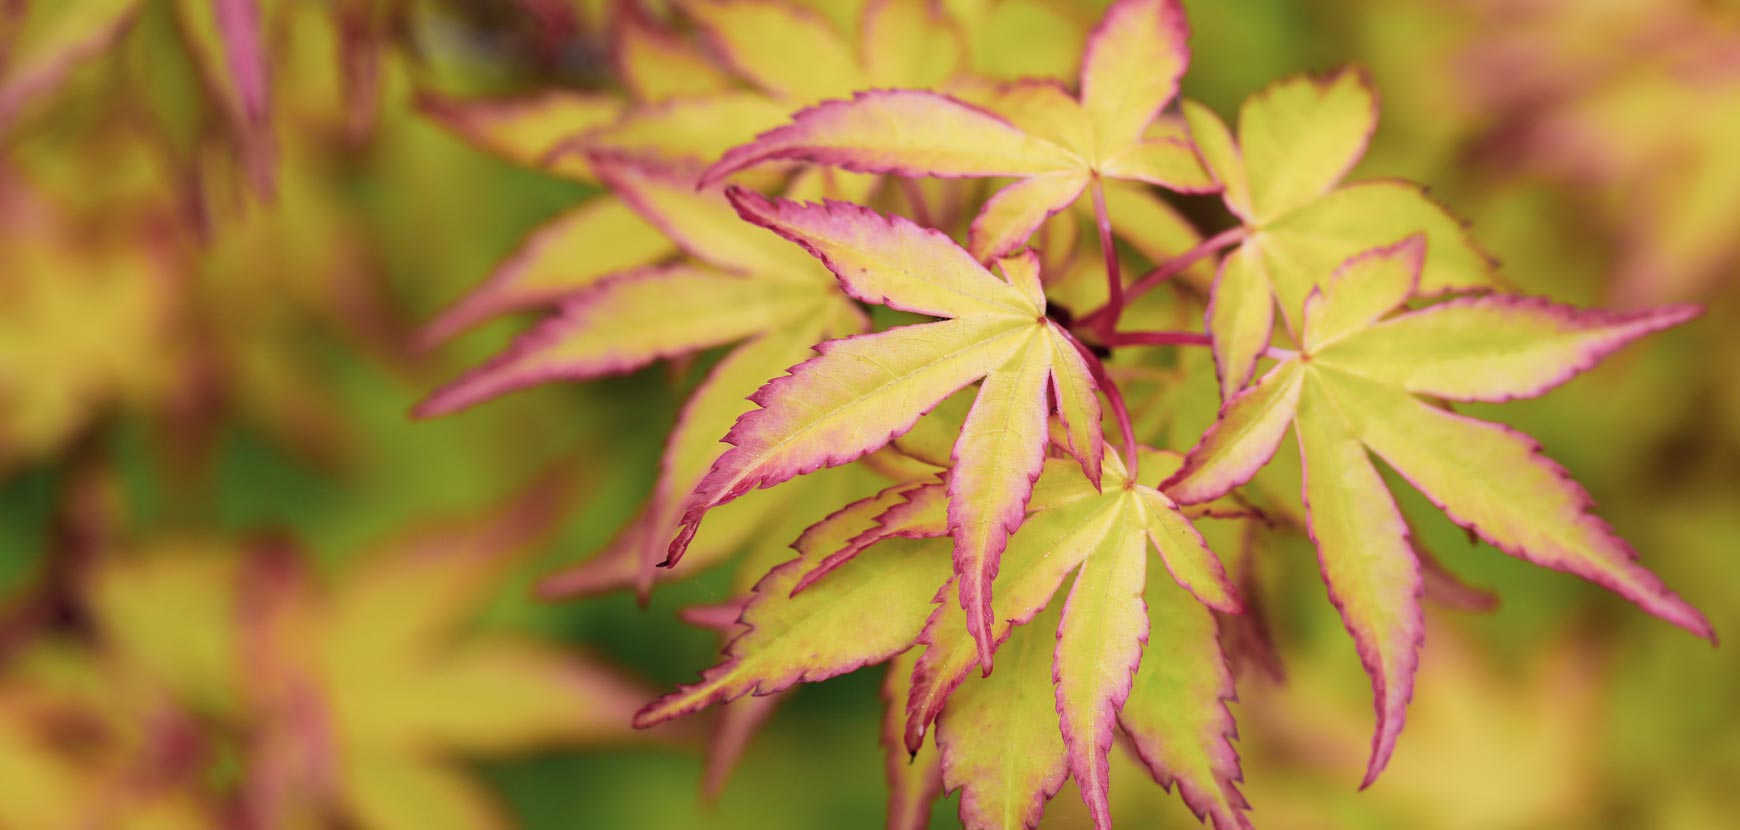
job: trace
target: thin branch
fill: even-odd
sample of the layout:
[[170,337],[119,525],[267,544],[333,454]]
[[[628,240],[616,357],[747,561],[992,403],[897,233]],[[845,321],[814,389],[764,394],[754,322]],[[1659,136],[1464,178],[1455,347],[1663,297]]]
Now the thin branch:
[[1125,295],[1120,265],[1112,232],[1112,226],[1105,199],[1102,181],[1096,177],[1092,185],[1092,196],[1100,243],[1104,259],[1107,278],[1108,296],[1106,307],[1121,310],[1125,302]]
[[1109,302],[1082,319],[1082,324],[1103,334],[1111,332],[1123,310],[1129,303],[1203,259],[1225,248],[1243,241],[1246,237],[1246,230],[1242,226],[1230,229],[1200,242],[1196,246],[1158,266],[1146,274],[1129,287],[1128,292],[1120,292],[1118,302]]
[[1131,419],[1125,402],[1117,385],[1111,378],[1103,362],[1073,335],[1069,335],[1070,340],[1089,367],[1090,373],[1112,409],[1123,439],[1123,453],[1129,481],[1137,481],[1139,473],[1139,457]]
[[924,227],[934,227],[933,219],[920,184],[916,179],[900,177],[897,180],[904,196],[911,204],[914,222]]
[[[1213,343],[1212,337],[1205,333],[1173,331],[1152,331],[1150,332],[1114,332],[1106,334],[1101,341],[1106,347],[1131,346],[1166,346],[1171,345],[1212,347]],[[1265,349],[1262,356],[1279,361],[1283,361],[1297,357],[1297,351],[1271,346]]]
[[1181,345],[1212,346],[1212,338],[1206,333],[1163,331],[1159,332],[1110,332],[1102,338],[1102,343],[1107,347],[1128,346],[1150,346]]

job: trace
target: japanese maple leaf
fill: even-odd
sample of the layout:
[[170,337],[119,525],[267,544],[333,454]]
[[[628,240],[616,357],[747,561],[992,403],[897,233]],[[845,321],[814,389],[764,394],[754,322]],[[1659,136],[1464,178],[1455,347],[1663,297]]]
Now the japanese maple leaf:
[[[867,83],[919,85],[942,81],[957,71],[959,46],[952,28],[935,24],[933,9],[920,0],[879,0],[866,6],[859,40],[867,57],[861,66],[833,26],[810,11],[778,2],[749,1],[693,3],[688,10],[734,70],[758,85],[760,90],[730,89],[730,78],[707,62],[700,51],[629,4],[614,18],[613,57],[634,102],[612,94],[551,90],[515,98],[458,99],[424,91],[418,98],[424,112],[469,142],[519,164],[590,184],[599,181],[587,160],[595,154],[631,155],[671,166],[718,158],[725,150],[785,120],[792,107],[814,99],[793,100],[802,84],[825,80],[830,95],[843,95]],[[542,224],[483,283],[427,324],[421,342],[431,346],[503,313],[550,306],[620,271],[657,262],[675,251],[670,239],[614,194],[603,194]],[[872,179],[845,191],[830,188],[839,182],[793,182],[793,193],[858,197],[868,194]],[[792,51],[791,44],[816,44],[832,67],[836,40],[845,74],[836,76]],[[782,46],[770,47],[768,38],[788,36]]]
[[[630,113],[623,126],[577,137],[572,146],[615,149],[624,137],[652,139],[669,145],[670,125],[690,121],[683,114],[693,111],[704,116],[697,131],[717,137],[734,134],[735,140],[695,149],[691,156],[713,162],[724,152],[785,121],[793,109],[869,87],[940,87],[965,78],[966,50],[958,25],[930,0],[872,0],[851,21],[831,20],[819,10],[781,0],[692,0],[681,5],[702,40],[727,70],[755,87],[755,91],[736,90],[685,98],[667,97],[664,105]],[[798,174],[787,191],[791,197],[866,201],[881,180],[809,167]],[[659,81],[677,68],[661,56],[688,46],[672,36],[665,37],[657,66],[643,61],[624,79],[631,87],[672,85]],[[618,44],[618,55],[650,51],[626,41]],[[725,113],[715,112],[711,101],[740,100]],[[628,127],[636,121],[647,121],[644,127]]]
[[[618,272],[664,260],[677,250],[673,242],[619,197],[603,193],[540,224],[483,282],[428,323],[419,337],[429,347],[504,313],[549,306]],[[553,152],[575,135],[616,124],[623,116],[624,103],[606,94],[550,91],[517,98],[458,99],[425,92],[417,97],[420,109],[438,124],[482,150],[527,167],[588,184],[599,181],[584,154]]]
[[1321,79],[1302,77],[1280,81],[1247,100],[1241,108],[1237,139],[1209,108],[1187,100],[1182,108],[1200,157],[1221,186],[1224,203],[1243,225],[1221,240],[1241,239],[1239,246],[1223,259],[1215,281],[1207,317],[1224,398],[1229,398],[1251,379],[1257,359],[1270,342],[1277,303],[1290,332],[1298,333],[1300,313],[1307,294],[1340,263],[1357,253],[1421,232],[1429,241],[1419,292],[1426,296],[1491,286],[1494,262],[1468,239],[1463,224],[1412,183],[1380,180],[1336,187],[1364,152],[1377,123],[1376,100],[1368,79],[1359,71],[1345,70]]
[[349,558],[330,581],[292,544],[274,541],[243,551],[224,541],[168,543],[105,560],[91,578],[89,602],[96,626],[121,663],[171,693],[175,701],[247,738],[238,802],[258,825],[293,824],[292,816],[340,817],[357,827],[491,828],[509,824],[478,783],[453,764],[456,758],[502,757],[550,746],[607,743],[628,738],[627,713],[647,693],[615,669],[574,657],[555,644],[516,630],[467,631],[468,625],[560,521],[574,502],[575,486],[561,477],[546,477],[485,516],[418,530]]
[[[742,611],[741,634],[726,647],[727,661],[637,714],[636,725],[646,726],[750,694],[766,695],[888,659],[919,643],[924,649],[889,686],[904,710],[890,713],[888,743],[896,759],[925,751],[925,728],[940,716],[937,744],[944,783],[963,790],[962,818],[969,828],[1032,827],[1067,775],[1074,775],[1098,827],[1108,827],[1108,755],[1115,730],[1123,727],[1159,782],[1178,782],[1187,805],[1222,828],[1246,826],[1237,789],[1238,763],[1229,743],[1233,725],[1224,705],[1233,689],[1207,605],[1236,612],[1240,603],[1218,562],[1179,506],[1159,490],[1128,480],[1119,457],[1104,455],[1100,487],[1086,479],[1077,460],[1050,459],[1035,487],[1029,519],[1010,537],[996,581],[1002,603],[990,636],[1005,646],[999,670],[981,678],[971,672],[979,650],[947,559],[948,510],[939,509],[938,483],[903,484],[851,505],[811,529],[794,546],[800,556],[767,573]],[[1148,545],[1157,548],[1171,576],[1145,588]],[[1166,643],[1166,649],[1140,660],[1149,636]],[[855,548],[855,554],[829,567],[827,552]],[[1076,578],[1065,599],[1055,596],[1073,572]]]
[[642,587],[649,587],[654,554],[676,530],[677,507],[725,449],[716,440],[749,406],[747,397],[769,379],[806,358],[815,342],[862,330],[866,321],[825,268],[799,250],[740,220],[717,190],[695,191],[692,176],[620,159],[593,158],[591,166],[638,215],[677,242],[691,257],[673,264],[635,269],[603,278],[591,288],[568,297],[557,315],[526,333],[500,355],[431,395],[415,412],[421,417],[448,413],[516,389],[556,380],[585,380],[633,371],[656,361],[690,355],[705,349],[741,343],[708,373],[686,402],[667,445],[652,500],[636,527]]
[[963,70],[966,56],[961,31],[937,4],[923,0],[871,0],[865,4],[850,37],[817,10],[780,0],[690,0],[680,4],[715,53],[731,71],[775,98],[801,106],[866,88],[887,86],[930,87],[944,84]]
[[989,588],[1007,537],[1019,524],[1044,459],[1047,417],[1053,399],[1067,427],[1070,447],[1096,482],[1103,439],[1094,382],[1072,336],[1045,316],[1046,304],[1032,253],[1003,261],[1007,281],[994,275],[942,233],[847,203],[799,204],[733,188],[728,194],[743,217],[801,245],[829,267],[847,292],[860,300],[945,319],[822,344],[819,355],[762,387],[751,399],[761,407],[741,417],[724,439],[734,446],[716,460],[683,507],[682,530],[670,546],[667,566],[681,558],[706,511],[759,487],[768,487],[819,468],[847,463],[886,445],[944,399],[972,383],[984,381],[954,448],[947,499],[957,567],[982,666],[989,670],[992,647],[988,634],[992,621]]
[[1419,293],[1427,257],[1425,237],[1417,236],[1352,258],[1303,301],[1300,350],[1232,399],[1175,476],[1161,488],[1186,505],[1218,497],[1249,480],[1273,455],[1291,423],[1301,445],[1307,525],[1330,593],[1373,681],[1378,722],[1365,784],[1373,782],[1393,750],[1412,691],[1423,624],[1418,603],[1422,578],[1407,526],[1367,452],[1375,453],[1459,524],[1506,553],[1591,580],[1626,597],[1646,611],[1705,638],[1714,637],[1706,619],[1635,562],[1635,552],[1589,510],[1593,500],[1532,439],[1501,426],[1462,416],[1419,399],[1496,402],[1537,396],[1572,378],[1633,339],[1690,320],[1698,310],[1680,305],[1627,314],[1580,310],[1536,299],[1497,295],[1457,299],[1384,319]]
[[[587,184],[601,183],[592,158],[633,156],[647,166],[682,170],[697,159],[713,159],[729,147],[784,118],[787,108],[756,92],[728,90],[632,105],[611,94],[552,90],[519,97],[459,99],[428,92],[419,95],[419,107],[435,121],[474,146],[523,166]],[[427,323],[420,340],[429,347],[504,313],[551,306],[624,270],[656,263],[679,251],[667,223],[647,220],[640,209],[613,192],[593,197],[541,224],[478,286]]]
[[[1073,204],[1092,183],[1097,204],[1104,202],[1097,184],[1102,177],[1149,183],[1191,193],[1215,189],[1188,142],[1175,135],[1146,136],[1150,124],[1173,97],[1188,61],[1187,26],[1177,0],[1118,0],[1091,33],[1082,64],[1079,96],[1049,82],[1018,83],[996,96],[995,113],[941,93],[917,88],[860,92],[850,101],[830,101],[795,114],[791,123],[727,153],[702,179],[715,182],[734,172],[773,159],[795,159],[862,172],[921,177],[1013,177],[1018,179],[991,198],[972,225],[969,247],[980,260],[989,261],[1019,247],[1046,218]],[[1112,225],[1101,210],[1102,237],[1109,234]]]

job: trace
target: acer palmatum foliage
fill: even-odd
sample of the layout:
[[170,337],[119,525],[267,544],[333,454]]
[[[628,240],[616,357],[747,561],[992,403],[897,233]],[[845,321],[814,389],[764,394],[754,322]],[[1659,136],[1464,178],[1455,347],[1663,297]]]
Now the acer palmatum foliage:
[[[1097,828],[1109,827],[1108,754],[1120,729],[1153,776],[1217,829],[1250,826],[1228,708],[1235,691],[1214,615],[1241,615],[1246,603],[1197,524],[1275,522],[1301,512],[1327,587],[1372,679],[1377,723],[1364,785],[1381,773],[1402,728],[1425,628],[1419,604],[1427,580],[1456,584],[1416,548],[1374,454],[1456,522],[1506,553],[1591,580],[1703,638],[1713,634],[1702,616],[1636,563],[1636,554],[1590,511],[1591,498],[1525,434],[1455,413],[1454,404],[1542,395],[1633,340],[1697,316],[1689,306],[1610,314],[1500,293],[1493,263],[1454,215],[1406,181],[1344,182],[1377,126],[1376,92],[1359,71],[1285,79],[1246,100],[1233,129],[1201,103],[1174,100],[1189,61],[1187,21],[1173,0],[1118,0],[1086,37],[1078,76],[1000,82],[976,73],[970,29],[920,0],[871,1],[852,40],[820,15],[769,0],[685,5],[708,50],[634,14],[624,20],[617,63],[631,101],[569,96],[510,102],[430,101],[431,113],[480,145],[606,190],[537,232],[480,290],[431,324],[431,341],[506,311],[550,306],[554,313],[497,357],[429,397],[419,413],[442,414],[536,383],[597,378],[729,346],[683,406],[648,505],[606,551],[545,583],[555,597],[652,584],[740,555],[737,601],[695,613],[728,637],[725,662],[638,713],[639,726],[888,661],[891,825],[915,826],[940,790],[962,790],[961,817],[970,828],[1034,827],[1046,801],[1073,777]],[[1210,347],[1220,416],[1194,446],[1158,447],[1134,425],[1166,418],[1127,397],[1119,384],[1157,356]],[[1264,514],[1246,489],[1293,434],[1305,471],[1298,497]],[[1151,189],[1220,194],[1227,226],[1199,233]],[[734,758],[765,705],[724,733],[718,753]]]

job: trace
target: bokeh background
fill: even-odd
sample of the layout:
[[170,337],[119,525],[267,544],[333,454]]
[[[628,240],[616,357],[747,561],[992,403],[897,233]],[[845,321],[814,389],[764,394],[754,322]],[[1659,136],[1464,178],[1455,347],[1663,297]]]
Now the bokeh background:
[[[806,687],[775,713],[716,797],[702,797],[708,721],[634,734],[625,718],[643,700],[715,662],[718,636],[680,622],[677,609],[727,598],[730,575],[704,574],[660,588],[644,608],[628,593],[558,604],[531,599],[536,579],[601,549],[651,489],[661,443],[696,368],[532,389],[451,417],[415,423],[405,413],[435,385],[502,347],[525,320],[498,321],[432,350],[416,347],[417,328],[484,278],[535,227],[588,198],[594,187],[483,151],[431,116],[430,96],[611,89],[612,2],[581,0],[279,0],[259,4],[270,87],[252,90],[224,60],[225,0],[0,1],[0,751],[0,830],[95,828],[873,828],[884,821],[879,670]],[[1284,74],[1363,64],[1384,101],[1380,131],[1354,178],[1409,177],[1468,218],[1516,290],[1583,304],[1704,303],[1704,318],[1631,349],[1548,397],[1478,412],[1529,431],[1588,488],[1647,564],[1706,613],[1726,641],[1740,632],[1740,4],[1691,0],[1202,0],[1190,3],[1194,57],[1184,91],[1231,116],[1242,98]],[[1487,613],[1432,608],[1421,683],[1393,766],[1369,792],[1355,793],[1370,738],[1370,689],[1299,537],[1266,540],[1264,589],[1285,677],[1245,670],[1237,706],[1253,817],[1264,828],[1724,828],[1740,813],[1740,663],[1587,584],[1477,546],[1405,487],[1404,506],[1439,559],[1501,600]],[[984,71],[1049,59],[1066,75],[1102,3],[1001,0],[995,21],[972,34]],[[1187,810],[1128,764],[1115,768],[1114,807],[1128,827],[1196,827]],[[1090,826],[1071,789],[1052,802],[1046,827]],[[952,797],[936,805],[933,827],[958,826]]]

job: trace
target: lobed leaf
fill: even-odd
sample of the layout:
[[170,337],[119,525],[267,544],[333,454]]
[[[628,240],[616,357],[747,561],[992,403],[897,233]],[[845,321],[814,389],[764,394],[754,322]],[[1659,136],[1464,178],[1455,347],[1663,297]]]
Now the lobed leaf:
[[640,216],[690,256],[720,269],[750,274],[762,280],[811,285],[830,283],[827,276],[810,258],[743,222],[728,195],[712,188],[697,189],[693,173],[686,168],[656,166],[619,156],[595,153],[589,158],[601,181]]
[[1488,296],[1454,300],[1391,319],[1323,350],[1319,357],[1330,365],[1356,367],[1359,375],[1418,394],[1458,401],[1502,401],[1543,395],[1639,337],[1684,323],[1701,313],[1695,306],[1672,306],[1627,313],[1586,311],[1531,298]]
[[826,19],[804,7],[776,0],[690,0],[682,5],[719,56],[734,72],[772,95],[805,103],[863,87],[863,78],[852,48]]
[[[1411,692],[1423,627],[1417,602],[1424,585],[1421,566],[1407,527],[1367,452],[1374,452],[1461,525],[1508,553],[1559,570],[1577,574],[1621,594],[1651,613],[1704,638],[1714,636],[1707,620],[1636,563],[1636,554],[1590,511],[1591,498],[1524,435],[1431,406],[1410,393],[1455,393],[1478,400],[1534,393],[1562,382],[1633,338],[1691,319],[1692,309],[1673,307],[1627,315],[1582,312],[1518,298],[1486,297],[1452,301],[1385,321],[1381,319],[1422,290],[1426,239],[1417,236],[1354,256],[1310,294],[1303,304],[1303,352],[1284,360],[1255,385],[1230,398],[1216,422],[1162,488],[1183,503],[1199,504],[1246,482],[1273,456],[1289,420],[1295,424],[1301,445],[1308,530],[1317,546],[1325,580],[1373,680],[1378,723],[1365,782],[1371,784],[1393,750]],[[1473,343],[1464,327],[1480,330]],[[1465,348],[1469,362],[1456,365]]]
[[820,292],[802,287],[761,281],[696,267],[676,265],[639,271],[615,277],[563,305],[560,314],[523,335],[505,352],[435,392],[414,410],[417,417],[432,417],[466,408],[507,392],[556,379],[583,380],[632,371],[659,360],[725,344],[827,312],[829,301]]
[[743,218],[793,242],[824,263],[850,295],[863,301],[936,317],[953,318],[989,315],[1033,318],[1043,313],[1043,307],[997,278],[940,232],[848,203],[801,204],[769,198],[734,187],[727,194]]
[[890,505],[875,518],[872,526],[855,535],[837,550],[824,556],[794,586],[793,593],[803,590],[859,553],[880,541],[890,538],[922,539],[948,535],[948,491],[944,482],[930,482],[902,490],[901,501]]
[[733,446],[721,457],[687,500],[681,532],[671,546],[667,565],[680,558],[706,510],[756,488],[771,486],[819,468],[846,463],[885,445],[943,399],[1008,362],[1023,342],[1030,325],[1006,318],[967,318],[906,327],[820,344],[820,355],[794,367],[788,376],[772,380],[751,399],[761,407],[740,419],[724,439]]
[[1237,731],[1227,704],[1236,698],[1234,679],[1222,648],[1214,616],[1185,592],[1158,583],[1149,587],[1145,595],[1149,616],[1149,651],[1136,673],[1130,694],[1119,713],[1119,722],[1142,762],[1161,786],[1170,790],[1176,785],[1180,797],[1199,819],[1208,822],[1217,830],[1238,830],[1252,826],[1245,813],[1249,805],[1236,786],[1242,778],[1239,756],[1231,743]]
[[417,106],[426,115],[476,147],[520,165],[588,182],[593,177],[585,160],[571,154],[556,155],[555,151],[573,136],[610,124],[622,114],[622,104],[615,98],[601,94],[549,91],[514,99],[454,98],[427,91],[418,94]]
[[927,0],[868,0],[863,7],[859,48],[864,75],[869,86],[922,88],[942,86],[965,70],[967,55],[964,35],[954,21],[941,9],[941,5]]
[[655,160],[666,164],[693,163],[718,158],[721,154],[782,122],[788,113],[787,106],[760,93],[742,90],[729,90],[666,100],[629,109],[620,118],[572,136],[551,148],[550,157],[557,161],[581,153],[623,154]]
[[[1026,624],[1048,604],[1065,579],[1091,551],[1105,545],[1108,537],[1119,531],[1117,502],[1093,497],[1038,512],[1015,533],[1003,555],[997,583],[1001,605],[991,633],[994,643],[1004,642],[1015,627]],[[970,673],[979,653],[956,589],[951,584],[937,597],[940,605],[927,622],[919,641],[927,646],[915,666],[904,735],[909,751],[920,745],[925,732]],[[1045,475],[1081,480],[1071,466],[1056,466]]]
[[890,788],[887,828],[891,830],[923,830],[928,827],[932,805],[942,793],[943,785],[941,752],[935,743],[927,743],[909,754],[901,737],[904,714],[908,707],[915,653],[909,650],[891,661],[882,692],[886,704],[880,740],[885,750],[885,770]]
[[701,178],[704,184],[718,181],[735,172],[766,161],[789,159],[840,167],[857,172],[939,177],[1027,176],[1081,169],[1082,163],[1077,155],[1048,141],[1024,133],[1000,117],[939,93],[916,90],[882,90],[856,93],[850,101],[829,101],[798,112],[788,125],[760,135],[754,141],[730,150]]
[[617,198],[602,195],[559,215],[532,231],[509,257],[500,263],[484,282],[432,319],[419,334],[419,343],[429,348],[499,315],[539,307],[571,295],[611,275],[651,264],[677,251],[670,240]]
[[1421,574],[1409,540],[1409,530],[1386,487],[1346,420],[1347,403],[1331,397],[1314,378],[1306,384],[1296,424],[1306,473],[1303,493],[1309,533],[1318,551],[1324,580],[1373,682],[1377,724],[1363,787],[1370,785],[1386,765],[1402,727],[1418,666],[1418,650],[1424,636],[1424,619],[1417,603],[1422,589]]
[[1224,407],[1220,416],[1187,455],[1181,469],[1159,488],[1182,504],[1198,504],[1218,498],[1249,480],[1274,456],[1295,414],[1304,376],[1298,364],[1290,361],[1278,365],[1254,385],[1242,391]]
[[1101,484],[1105,445],[1102,425],[1103,413],[1096,392],[1098,386],[1077,344],[1060,332],[1052,345],[1051,380],[1053,400],[1066,441],[1066,449],[1080,464],[1089,482],[1097,489]]
[[1295,77],[1276,83],[1246,101],[1240,109],[1238,140],[1249,183],[1253,218],[1261,223],[1280,216],[1324,194],[1334,187],[1363,155],[1377,124],[1377,102],[1368,77],[1358,71],[1342,70],[1324,78]]
[[978,645],[981,668],[989,674],[993,649],[992,585],[1009,535],[1023,523],[1033,484],[1042,471],[1047,433],[1047,388],[1054,349],[1036,341],[1045,336],[1032,328],[1007,365],[986,377],[954,448],[952,472],[948,479],[949,531],[954,540],[954,565],[961,603],[968,613],[968,628]]
[[967,830],[1029,830],[1038,826],[1045,803],[1060,790],[1069,774],[1069,764],[1053,704],[1051,666],[1059,603],[1012,631],[999,670],[988,676],[966,679],[939,720],[937,742],[941,752],[944,784],[948,791],[961,790],[960,817]]
[[1145,532],[1159,554],[1173,580],[1204,605],[1226,614],[1243,613],[1242,604],[1218,557],[1210,550],[1206,541],[1169,497],[1158,491],[1140,487],[1136,492],[1144,508]]
[[1463,223],[1427,197],[1419,186],[1395,181],[1366,182],[1334,189],[1363,151],[1376,120],[1375,99],[1365,78],[1357,72],[1344,71],[1324,79],[1297,78],[1281,81],[1248,100],[1241,110],[1238,144],[1211,109],[1186,101],[1185,118],[1199,153],[1221,187],[1227,207],[1245,223],[1243,242],[1223,262],[1213,290],[1208,321],[1224,400],[1229,400],[1255,374],[1256,362],[1270,340],[1276,302],[1290,331],[1299,333],[1304,303],[1318,283],[1353,255],[1421,233],[1426,241],[1421,290],[1428,294],[1488,288],[1495,280],[1493,259],[1469,240]]
[[1186,99],[1181,105],[1181,111],[1188,127],[1191,138],[1208,173],[1220,185],[1224,200],[1233,214],[1248,224],[1255,222],[1256,214],[1251,203],[1251,190],[1242,154],[1230,129],[1208,106]]
[[1083,171],[1066,171],[1035,176],[1020,180],[1001,189],[989,199],[970,225],[968,246],[974,257],[982,261],[990,261],[1022,245],[1046,219],[1067,208],[1079,198],[1089,183],[1090,177]]
[[1257,248],[1241,245],[1222,260],[1213,285],[1211,299],[1206,312],[1206,328],[1212,338],[1216,373],[1219,379],[1222,399],[1230,401],[1249,381],[1255,371],[1259,357],[1268,346],[1274,325],[1273,286]]
[[1553,569],[1575,574],[1622,595],[1648,612],[1705,639],[1713,639],[1714,633],[1705,617],[1662,584],[1658,578],[1636,564],[1636,552],[1590,511],[1594,501],[1559,465],[1543,457],[1536,441],[1507,428],[1442,411],[1395,389],[1348,376],[1338,379],[1338,394],[1346,395],[1354,406],[1365,408],[1353,416],[1367,445],[1458,523],[1507,553]]
[[674,33],[655,24],[636,3],[620,3],[613,22],[611,55],[618,77],[636,99],[643,102],[655,102],[716,93],[730,88],[730,79],[717,69],[702,52]]
[[1178,83],[1189,62],[1189,29],[1182,6],[1175,0],[1119,0],[1111,5],[1088,37],[1083,56],[1080,82],[1082,107],[1091,118],[1100,148],[1108,150],[1137,142],[1148,124],[1177,93]]
[[1142,597],[1145,580],[1146,550],[1137,501],[1119,496],[1116,528],[1086,558],[1065,603],[1057,636],[1054,670],[1057,709],[1072,776],[1076,781],[1096,828],[1105,830],[1111,826],[1109,795],[1109,757],[1117,716],[1131,690],[1131,683],[1148,637],[1148,615]]
[[748,629],[726,648],[727,661],[703,674],[701,681],[651,703],[635,715],[634,724],[640,729],[749,694],[767,695],[799,683],[817,681],[888,659],[909,647],[922,628],[929,609],[929,593],[948,576],[946,543],[936,540],[891,539],[853,559],[808,590],[793,595],[790,589],[806,568],[803,557],[779,566],[759,582],[741,620]]

